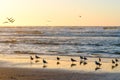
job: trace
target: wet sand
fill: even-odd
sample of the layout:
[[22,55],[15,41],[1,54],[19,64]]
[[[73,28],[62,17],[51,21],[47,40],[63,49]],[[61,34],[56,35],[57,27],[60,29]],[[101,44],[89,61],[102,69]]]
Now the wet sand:
[[[111,60],[114,58],[102,58],[102,66],[100,68],[102,69],[95,70],[96,66],[97,67],[94,63],[95,60],[98,60],[98,58],[88,58],[87,64],[85,65],[80,65],[79,61],[79,57],[73,57],[73,58],[78,61],[73,63],[70,60],[71,56],[58,56],[62,59],[59,62],[59,64],[57,64],[56,56],[52,56],[40,55],[38,55],[42,58],[38,59],[38,60],[37,64],[35,61],[37,60],[35,59],[31,61],[29,57],[30,55],[10,55],[6,54],[4,55],[0,55],[0,80],[108,80],[120,80],[120,68],[119,63],[117,64],[119,65],[113,68],[111,67],[114,66],[111,62]],[[44,59],[49,63],[47,64],[43,64],[42,61]],[[32,56],[34,57],[34,55],[31,55]]]
[[116,73],[86,73],[74,72],[70,71],[56,70],[52,70],[36,69],[31,69],[23,68],[25,69],[19,68],[0,68],[0,80],[108,80],[106,79],[111,80],[120,80],[120,76],[119,76],[120,74]]

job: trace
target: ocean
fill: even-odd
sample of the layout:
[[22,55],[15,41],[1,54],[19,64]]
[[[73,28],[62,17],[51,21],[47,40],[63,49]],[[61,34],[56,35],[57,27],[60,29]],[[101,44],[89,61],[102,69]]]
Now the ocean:
[[71,26],[66,27],[62,26],[63,27],[1,27],[0,30],[0,53],[3,54],[34,54],[53,55],[68,55],[77,56],[81,55],[88,56],[94,56],[113,57],[120,57],[120,27],[88,27],[69,27]]

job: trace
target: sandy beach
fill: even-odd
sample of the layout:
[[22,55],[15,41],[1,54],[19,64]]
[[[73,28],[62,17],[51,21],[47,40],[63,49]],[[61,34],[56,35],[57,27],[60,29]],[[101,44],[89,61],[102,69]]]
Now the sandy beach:
[[[112,59],[115,59],[113,58],[102,58],[102,67],[101,65],[100,69],[95,69],[99,66],[94,65],[96,64],[93,62],[98,60],[98,58],[94,58],[88,57],[87,64],[85,65],[81,64],[81,66],[79,61],[80,61],[79,57],[71,56],[58,56],[62,59],[59,61],[58,61],[56,60],[56,56],[44,55],[37,55],[40,56],[40,59],[36,59],[32,60],[31,62],[30,57],[31,56],[34,58],[35,55],[28,55],[18,54],[19,55],[13,54],[10,55],[6,54],[1,54],[0,57],[0,80],[107,80],[105,79],[114,80],[120,80],[120,68],[119,63],[118,61],[118,66],[114,66],[111,62]],[[70,61],[71,57],[78,61],[76,62],[72,62]],[[47,64],[43,64],[42,60],[44,59],[48,62]],[[37,60],[37,62],[35,61]],[[59,65],[58,63],[59,62]]]
[[70,71],[58,70],[52,70],[36,69],[31,69],[23,68],[25,69],[21,68],[0,68],[0,80],[108,80],[106,79],[111,80],[120,80],[120,78],[119,73],[86,73],[74,72]]

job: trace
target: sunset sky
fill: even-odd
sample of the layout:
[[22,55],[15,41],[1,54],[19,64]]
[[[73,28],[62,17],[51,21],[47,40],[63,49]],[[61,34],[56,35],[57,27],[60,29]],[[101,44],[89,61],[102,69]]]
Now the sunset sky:
[[[120,24],[120,0],[0,0],[0,26],[48,26],[46,25],[53,26],[119,26]],[[7,21],[6,17],[13,17],[16,21],[13,23],[9,23],[3,24],[4,21]],[[80,16],[82,17],[79,17]]]

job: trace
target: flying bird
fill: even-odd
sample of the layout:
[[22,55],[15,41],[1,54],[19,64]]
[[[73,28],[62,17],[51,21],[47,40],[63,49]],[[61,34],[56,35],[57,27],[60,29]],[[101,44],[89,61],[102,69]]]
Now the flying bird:
[[7,17],[7,20],[11,23],[13,23],[15,20],[16,19],[10,18]]
[[2,23],[4,24],[9,23],[11,23],[15,22],[15,19],[11,18],[7,18],[9,17],[5,18],[8,20]]
[[78,16],[80,18],[83,16]]

